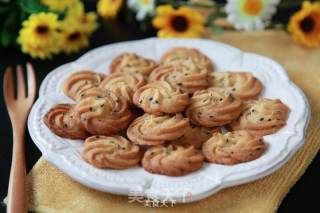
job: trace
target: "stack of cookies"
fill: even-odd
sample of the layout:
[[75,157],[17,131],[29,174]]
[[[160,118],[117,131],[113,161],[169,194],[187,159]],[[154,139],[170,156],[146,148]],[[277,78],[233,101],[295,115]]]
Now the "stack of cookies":
[[205,161],[212,163],[231,165],[251,161],[260,157],[267,149],[262,136],[275,133],[286,124],[289,108],[279,100],[263,99],[258,98],[263,88],[262,83],[249,72],[214,72],[214,66],[210,59],[198,50],[191,48],[173,48],[163,55],[159,62],[144,58],[136,54],[130,53],[121,54],[112,61],[109,75],[98,74],[91,71],[79,71],[68,77],[64,84],[63,90],[66,95],[76,102],[72,104],[60,104],[52,108],[44,117],[44,122],[51,131],[60,137],[85,140],[82,157],[90,164],[98,168],[124,169],[135,166],[140,165],[148,172],[172,176],[181,176],[199,170]]

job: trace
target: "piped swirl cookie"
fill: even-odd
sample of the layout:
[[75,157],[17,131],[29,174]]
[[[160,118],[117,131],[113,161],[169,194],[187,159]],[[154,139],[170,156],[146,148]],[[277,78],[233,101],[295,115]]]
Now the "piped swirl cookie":
[[266,146],[263,141],[261,137],[252,134],[245,130],[239,130],[241,131],[228,132],[224,134],[222,133],[214,133],[212,137],[208,141],[203,144],[202,150],[206,160],[212,163],[224,164],[231,165],[254,160],[260,157],[266,150]]
[[124,169],[138,165],[141,158],[141,154],[139,146],[135,145],[130,142],[125,138],[121,136],[91,136],[85,140],[82,156],[88,163],[98,168]]
[[263,87],[260,81],[256,78],[250,73],[246,72],[212,72],[210,75],[209,80],[211,88],[212,87],[218,87],[226,89],[228,91],[236,97],[237,97],[243,100],[253,99],[257,97],[261,92]]
[[154,60],[144,58],[136,54],[132,53],[124,53],[115,58],[112,62],[110,66],[110,69],[111,73],[119,72],[132,73],[139,73],[145,76],[148,76],[151,72],[157,65],[157,64]]
[[151,114],[146,114],[140,117],[139,117],[132,122],[127,131],[127,135],[130,140],[134,143],[140,145],[157,145],[162,144],[167,141],[171,141],[179,138],[184,135],[188,127],[189,118],[184,118],[182,114],[177,114],[173,116],[166,115],[162,116],[150,115]]
[[81,71],[73,74],[67,78],[67,79],[64,83],[63,90],[66,95],[76,101],[80,100],[81,98],[82,93],[90,89],[98,87],[104,78],[105,76],[102,74],[95,73],[90,71]]
[[171,176],[182,176],[200,169],[203,164],[204,158],[200,151],[191,146],[187,147],[181,146],[168,145],[170,146],[157,146],[149,148],[145,153],[142,160],[142,165],[147,172]]
[[182,112],[186,107],[189,103],[189,99],[188,94],[182,92],[178,89],[172,86],[166,81],[157,81],[148,84],[140,88],[135,92],[133,97],[133,101],[135,105],[141,108],[146,112],[152,114],[160,115],[165,113],[170,114]]
[[80,119],[76,114],[73,109],[74,105],[70,104],[59,104],[54,107],[47,112],[44,118],[44,122],[49,129],[54,133],[59,136],[64,138],[75,139],[85,139],[89,135],[86,131],[82,124],[81,125]]
[[192,63],[189,65],[169,65],[161,66],[157,68],[150,74],[149,79],[150,82],[159,81],[165,81],[169,83],[174,87],[183,91],[187,93],[193,93],[198,90],[205,89],[209,86],[208,76],[210,72],[206,69],[197,67]]
[[278,99],[275,100],[263,98],[265,99],[253,100],[247,101],[244,105],[244,110],[241,116],[236,120],[231,123],[228,127],[232,130],[238,130],[243,129],[247,130],[253,134],[262,136],[272,134],[276,132],[286,124],[287,116],[288,118],[289,108]]
[[209,128],[198,126],[191,124],[190,123],[186,132],[183,136],[178,139],[174,141],[172,141],[172,144],[186,146],[191,146],[191,145],[198,149],[201,148],[203,143],[207,141],[211,137],[213,133],[221,131],[219,127]]
[[207,127],[211,127],[220,126],[230,123],[240,115],[242,108],[242,101],[231,94],[227,91],[221,88],[209,88],[206,90],[197,91],[192,97],[188,108],[186,113],[192,123],[203,126]]
[[[131,121],[132,117],[132,113],[129,111],[127,103],[123,98],[119,97],[112,92],[105,90],[100,89],[95,89],[86,92],[86,97],[82,98],[75,106],[75,111],[80,115],[81,121],[84,125],[87,131],[95,135],[110,135],[118,132],[124,129],[128,126]],[[92,93],[90,96],[90,91]]]
[[113,92],[117,95],[122,97],[126,100],[127,100],[129,104],[132,104],[132,99],[134,91],[138,90],[141,87],[146,84],[146,82],[144,78],[141,74],[134,74],[119,72],[108,75],[101,83],[100,86],[101,88],[109,90]]
[[205,69],[209,71],[207,72],[212,72],[213,70],[213,66],[211,60],[205,55],[198,50],[194,48],[187,48],[180,47],[176,48],[173,48],[166,53],[161,57],[160,64],[165,65],[175,65],[173,66],[181,65],[189,67],[194,65],[196,69]]

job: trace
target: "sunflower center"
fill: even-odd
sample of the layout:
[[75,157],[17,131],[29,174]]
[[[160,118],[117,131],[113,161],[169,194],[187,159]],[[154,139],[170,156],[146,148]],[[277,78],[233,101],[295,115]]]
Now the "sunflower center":
[[81,19],[82,24],[83,23],[87,23],[88,21],[87,17],[86,16],[82,16]]
[[36,27],[36,31],[37,33],[42,35],[46,34],[49,30],[50,29],[46,26],[44,25],[40,25]]
[[258,15],[261,11],[263,6],[261,0],[246,0],[244,4],[244,7],[243,8],[246,13],[250,15],[254,16]]
[[300,22],[300,28],[301,28],[303,32],[308,33],[312,32],[315,26],[315,22],[313,18],[310,16],[309,16],[305,18]]
[[174,30],[179,32],[183,32],[187,30],[189,25],[189,23],[186,17],[178,15],[177,16],[173,16],[171,20],[171,25]]
[[68,37],[69,42],[70,41],[74,41],[80,38],[80,36],[81,36],[79,32],[73,32],[75,33],[71,33]]

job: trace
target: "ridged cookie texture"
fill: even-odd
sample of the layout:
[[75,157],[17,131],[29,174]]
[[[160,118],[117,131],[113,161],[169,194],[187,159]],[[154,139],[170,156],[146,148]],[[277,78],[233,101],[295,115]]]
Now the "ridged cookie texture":
[[195,93],[190,100],[190,104],[188,108],[186,113],[192,123],[203,126],[207,127],[211,127],[220,126],[230,123],[240,115],[242,108],[242,101],[234,96],[226,90],[221,88],[210,88],[208,89],[199,91]]
[[286,123],[290,109],[283,103],[278,99],[273,100],[271,99],[264,98],[257,100],[252,100],[245,102],[243,108],[244,110],[239,118],[231,123],[228,128],[232,130],[238,130],[245,129],[253,134],[262,136],[272,134],[276,132],[283,127]]
[[167,65],[161,66],[157,68],[150,74],[149,79],[150,82],[159,81],[165,81],[169,83],[174,87],[184,92],[191,94],[198,90],[205,89],[209,86],[208,76],[210,71],[206,69],[197,67],[191,63],[190,65]]
[[159,145],[164,143],[167,141],[171,141],[179,138],[184,135],[188,127],[189,120],[188,118],[184,118],[182,114],[177,114],[172,116],[168,115],[159,116],[155,115],[147,114],[142,115],[144,116],[139,117],[132,122],[127,131],[127,135],[130,140],[134,143],[140,145]]
[[148,84],[140,88],[135,92],[133,97],[133,101],[135,105],[141,108],[146,112],[152,114],[161,115],[165,113],[170,114],[178,113],[184,111],[189,103],[189,99],[188,94],[181,92],[180,90],[173,87],[165,81],[157,81]]
[[124,129],[128,126],[132,119],[132,114],[128,107],[127,102],[122,98],[110,91],[100,89],[95,89],[92,93],[88,92],[85,97],[80,100],[75,106],[75,111],[78,113],[81,120],[87,131],[94,135],[111,135],[116,133]]
[[186,132],[183,136],[178,139],[174,141],[172,141],[172,144],[186,146],[194,146],[195,148],[199,148],[201,149],[203,143],[207,141],[211,137],[213,133],[218,132],[220,131],[220,127],[206,128],[208,127],[197,126],[193,124],[189,124],[188,128]]
[[145,153],[142,160],[142,165],[147,172],[171,176],[182,176],[200,169],[203,164],[204,158],[200,151],[196,149],[192,146],[187,147],[181,146],[170,145],[168,146],[157,146],[149,148]]
[[134,53],[124,53],[114,58],[110,66],[110,72],[113,73],[117,72],[134,73],[139,73],[145,76],[148,76],[151,72],[157,65],[157,64],[154,60],[148,59],[145,58]]
[[59,136],[64,138],[75,139],[85,139],[89,135],[80,121],[80,117],[75,113],[74,109],[74,105],[70,104],[58,104],[49,110],[46,114],[44,118],[44,122],[49,129],[54,133]]
[[139,146],[133,144],[125,138],[121,136],[101,136],[92,136],[86,139],[84,145],[82,156],[88,163],[98,168],[125,169],[130,167],[137,166],[141,158],[141,154]]
[[162,56],[160,60],[160,64],[165,65],[172,65],[176,66],[177,65],[189,66],[194,66],[199,69],[205,69],[209,71],[207,72],[212,72],[213,70],[213,65],[210,59],[204,54],[197,49],[193,48],[192,48],[176,47],[178,48],[173,48],[168,51]]
[[250,73],[248,72],[213,72],[210,74],[209,81],[209,86],[212,87],[217,87],[226,89],[228,91],[236,97],[237,97],[243,100],[253,99],[258,97],[261,92],[263,88],[262,83],[255,77]]
[[100,84],[100,88],[106,89],[111,91],[117,95],[122,97],[131,105],[133,104],[132,99],[134,92],[146,84],[146,81],[144,77],[140,74],[139,73],[135,74],[121,72],[117,72],[107,76]]
[[69,76],[64,83],[63,88],[64,93],[69,97],[74,100],[77,101],[81,99],[83,95],[83,91],[84,92],[90,89],[98,87],[102,81],[105,77],[105,75],[89,71],[79,71]]
[[214,133],[212,137],[208,141],[203,144],[202,150],[206,160],[212,163],[224,164],[231,165],[251,161],[256,159],[260,157],[266,150],[266,146],[263,141],[262,137],[256,136],[245,130],[241,130],[237,131],[224,133]]

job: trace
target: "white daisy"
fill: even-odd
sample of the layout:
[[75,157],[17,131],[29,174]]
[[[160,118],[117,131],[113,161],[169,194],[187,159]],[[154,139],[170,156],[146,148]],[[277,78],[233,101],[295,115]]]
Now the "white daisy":
[[150,16],[154,15],[155,11],[155,0],[128,0],[127,3],[128,7],[132,9],[132,10],[136,12],[136,19],[140,21],[144,19],[149,15]]
[[265,27],[265,21],[270,20],[272,16],[276,11],[276,8],[280,0],[228,0],[225,9],[228,16],[228,20],[233,24],[235,28],[239,30],[252,31],[262,31]]

